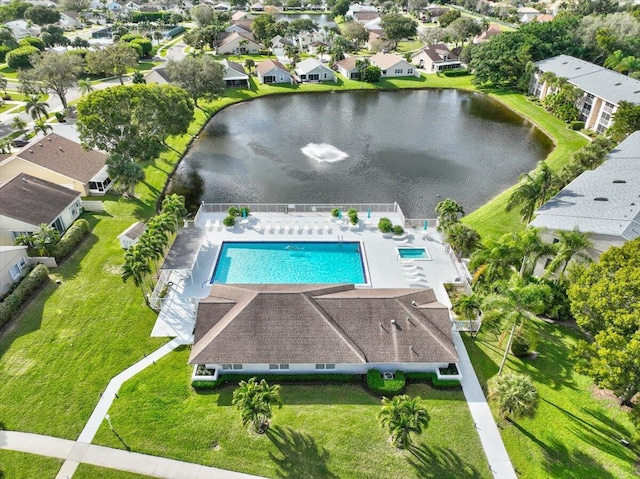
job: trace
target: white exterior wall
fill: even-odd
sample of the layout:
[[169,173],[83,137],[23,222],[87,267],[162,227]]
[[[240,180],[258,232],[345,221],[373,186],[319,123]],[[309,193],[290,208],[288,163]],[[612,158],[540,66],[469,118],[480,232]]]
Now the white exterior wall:
[[310,82],[308,75],[319,74],[319,80],[311,80],[312,82],[319,81],[337,81],[337,79],[334,72],[328,68],[319,66],[306,73],[306,78],[302,81],[306,82]]
[[[10,288],[12,284],[24,276],[28,267],[27,246],[22,247],[17,247],[8,251],[0,250],[0,295],[6,293]],[[21,275],[15,279],[11,277],[10,271],[16,264]]]
[[217,48],[217,54],[235,54],[239,53],[241,48],[240,41],[245,40],[247,43],[243,47],[247,53],[251,54],[255,54],[259,53],[261,47],[257,44],[248,40],[241,38],[236,38],[228,43]]
[[413,76],[418,77],[419,73],[415,66],[405,61],[402,61],[388,69],[384,70],[382,76],[387,78],[394,77],[400,77]]
[[278,68],[274,68],[263,75],[258,74],[258,76],[260,83],[264,83],[263,79],[266,76],[275,76],[275,83],[293,83],[293,81],[290,74],[281,70]]
[[221,374],[311,374],[315,373],[322,374],[366,374],[369,370],[374,369],[384,372],[394,372],[398,370],[405,372],[437,372],[440,367],[444,368],[448,366],[448,363],[341,363],[335,364],[335,369],[316,369],[315,364],[289,364],[289,369],[270,369],[269,364],[253,363],[242,364],[242,369],[223,369],[221,364],[207,364],[206,367],[210,369],[216,369]]

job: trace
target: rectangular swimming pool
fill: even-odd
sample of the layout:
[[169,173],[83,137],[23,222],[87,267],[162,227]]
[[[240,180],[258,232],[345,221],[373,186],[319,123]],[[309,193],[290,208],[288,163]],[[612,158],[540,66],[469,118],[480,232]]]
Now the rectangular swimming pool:
[[361,284],[367,282],[363,257],[360,242],[230,242],[224,241],[221,247],[210,283],[251,284],[319,284],[346,283]]
[[431,259],[428,252],[425,248],[398,248],[398,252],[400,259],[415,260],[427,260]]

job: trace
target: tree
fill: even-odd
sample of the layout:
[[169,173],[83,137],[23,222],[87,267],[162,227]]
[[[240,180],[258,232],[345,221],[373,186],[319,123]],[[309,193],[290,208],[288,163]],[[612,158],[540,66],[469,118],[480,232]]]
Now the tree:
[[133,75],[132,76],[132,83],[135,84],[146,84],[146,80],[143,73],[139,71],[135,71]]
[[460,17],[449,24],[446,29],[447,32],[455,43],[461,42],[461,44],[473,37],[480,34],[482,31],[481,25],[473,19],[468,17]]
[[214,22],[215,12],[211,6],[204,4],[200,4],[193,7],[190,11],[191,16],[198,26],[202,27],[210,25]]
[[495,402],[498,408],[499,415],[503,418],[515,418],[534,415],[538,404],[538,393],[529,375],[511,373],[497,376],[490,385],[488,400]]
[[461,14],[459,10],[455,9],[450,9],[438,18],[438,23],[441,28],[446,28],[457,19],[461,18]]
[[15,70],[27,69],[32,67],[31,61],[34,54],[38,54],[41,52],[38,48],[31,46],[23,46],[10,51],[6,56],[6,61],[9,67]]
[[590,262],[591,258],[588,252],[593,246],[588,233],[583,233],[577,230],[571,231],[563,231],[561,230],[556,232],[560,240],[555,245],[556,249],[556,253],[554,257],[547,267],[547,272],[554,273],[562,266],[560,277],[563,277],[566,269],[572,259],[577,258],[583,261]]
[[578,119],[579,115],[579,111],[577,107],[577,102],[582,96],[581,90],[566,82],[558,87],[553,93],[547,95],[542,101],[543,106],[557,117],[567,123]]
[[477,249],[472,255],[469,267],[474,273],[474,282],[476,286],[480,288],[487,287],[494,289],[497,281],[504,280],[511,276],[521,264],[522,260],[522,256],[517,248],[514,247],[511,235],[505,235],[498,239],[488,239],[482,247]]
[[71,43],[72,48],[82,49],[86,49],[90,47],[90,45],[89,41],[77,35]]
[[48,131],[53,131],[53,127],[46,122],[46,121],[42,119],[37,119],[34,123],[33,129],[36,134],[41,133],[45,136]]
[[280,385],[269,386],[265,380],[263,379],[258,383],[256,378],[251,378],[247,381],[241,381],[238,388],[233,393],[232,404],[241,412],[242,422],[243,426],[251,425],[254,431],[260,434],[265,433],[269,427],[269,421],[272,416],[272,408],[275,404],[281,409],[282,403],[279,395]]
[[361,78],[364,82],[374,83],[379,81],[382,75],[381,70],[377,65],[373,65],[369,64],[360,72]]
[[453,312],[464,320],[467,321],[475,321],[481,312],[482,304],[481,296],[471,293],[473,294],[463,294],[456,299],[453,304]]
[[46,46],[44,41],[39,38],[31,37],[25,37],[20,40],[19,45],[22,46],[32,46],[38,48],[42,53],[46,48]]
[[164,38],[162,32],[161,32],[157,30],[155,31],[154,31],[152,35],[153,39],[157,41],[157,45],[159,46],[160,45],[160,41]]
[[480,235],[472,228],[460,222],[455,222],[448,225],[444,232],[446,240],[451,246],[454,252],[458,257],[470,255],[480,244]]
[[359,50],[360,45],[365,42],[369,40],[369,33],[363,25],[355,21],[351,21],[341,25],[341,31],[343,36],[353,42],[355,46],[355,51]]
[[117,179],[123,187],[125,195],[129,197],[135,197],[135,188],[138,183],[144,180],[145,176],[144,171],[140,165],[128,157],[118,153],[113,153],[108,158],[106,163],[110,177]]
[[68,106],[66,96],[69,89],[77,85],[78,78],[83,70],[83,59],[77,55],[69,53],[59,54],[52,52],[45,52],[40,55],[34,55],[31,60],[33,67],[28,70],[23,70],[19,72],[19,79],[25,83],[31,83],[36,86],[42,92],[50,92],[54,93],[59,97],[63,107],[66,110]]
[[41,37],[42,39],[48,47],[61,46],[67,46],[70,44],[70,40],[64,35],[64,30],[56,25],[47,25],[41,29]]
[[437,231],[444,231],[449,225],[458,221],[459,219],[459,215],[464,215],[463,207],[454,200],[449,198],[439,202],[436,206],[435,211],[439,214]]
[[400,395],[389,399],[383,396],[382,401],[383,406],[378,415],[381,425],[390,435],[391,444],[395,447],[400,449],[409,447],[412,441],[411,434],[421,434],[428,426],[430,418],[426,408],[420,397],[411,398],[407,395]]
[[605,67],[613,70],[620,71],[620,67],[625,57],[624,53],[620,49],[613,52],[605,59],[604,64]]
[[52,226],[45,224],[40,224],[31,237],[31,241],[36,252],[41,256],[51,256],[60,238],[60,233]]
[[275,36],[276,20],[274,16],[270,14],[258,15],[253,21],[251,25],[251,30],[255,38],[259,42],[269,40]]
[[382,25],[384,37],[393,43],[395,49],[397,46],[398,42],[404,38],[409,38],[414,37],[417,33],[417,23],[412,19],[403,15],[391,13],[382,16]]
[[125,252],[125,261],[122,267],[122,272],[121,277],[124,283],[131,279],[133,279],[135,285],[140,288],[143,295],[146,299],[144,288],[144,280],[146,276],[152,272],[148,262],[141,253],[140,248],[136,244]]
[[78,105],[77,128],[83,145],[112,153],[119,153],[125,156],[143,160],[155,158],[164,149],[167,136],[185,134],[193,117],[193,104],[187,92],[179,87],[167,85],[152,85],[140,84],[123,87],[113,87],[93,92],[82,99]]
[[640,129],[640,106],[626,101],[621,101],[618,106],[618,108],[613,117],[613,125],[609,128],[608,133],[612,141],[616,143],[620,142],[633,132]]
[[538,165],[537,169],[532,173],[526,173],[520,176],[520,180],[518,184],[512,192],[506,206],[506,211],[510,211],[519,206],[523,222],[530,223],[537,208],[543,205],[550,197],[553,190],[553,185],[557,184],[557,180],[553,172],[543,160]]
[[169,60],[166,69],[167,74],[171,81],[184,89],[193,100],[197,108],[199,98],[211,99],[221,95],[224,90],[223,71],[222,65],[215,61],[211,56],[205,55],[198,57],[186,57],[179,61]]
[[544,242],[540,236],[541,228],[527,227],[525,230],[512,234],[514,245],[519,251],[520,255],[522,256],[522,260],[519,273],[522,279],[532,275],[536,264],[539,258],[543,256],[555,253],[555,248],[551,244]]
[[94,89],[92,84],[90,80],[79,80],[78,82],[78,86],[83,97],[86,94],[90,93],[95,90]]
[[38,25],[47,25],[57,23],[60,19],[60,12],[53,8],[42,6],[36,6],[29,7],[24,13],[25,19],[29,20],[34,23]]
[[331,14],[334,18],[338,16],[342,16],[344,17],[349,9],[350,5],[350,0],[336,0],[331,10]]
[[61,11],[68,11],[81,12],[85,11],[89,9],[90,0],[61,0],[59,3],[59,7]]
[[123,86],[123,78],[126,73],[128,68],[134,68],[138,63],[138,54],[134,48],[126,43],[116,43],[99,50],[89,52],[86,57],[86,68],[90,73],[117,77]]
[[255,62],[253,59],[249,58],[250,59],[246,59],[244,63],[244,67],[248,69],[250,74],[255,66]]
[[15,130],[25,130],[27,126],[27,123],[18,115],[12,119],[11,123],[11,127]]
[[25,103],[25,111],[31,116],[33,120],[38,120],[43,118],[48,118],[48,110],[49,104],[41,100],[39,95],[31,95]]
[[163,214],[166,214],[170,216],[174,219],[175,226],[177,231],[178,226],[178,222],[180,218],[187,214],[187,211],[185,205],[185,200],[184,196],[174,194],[164,197],[162,202],[162,206],[161,210]]

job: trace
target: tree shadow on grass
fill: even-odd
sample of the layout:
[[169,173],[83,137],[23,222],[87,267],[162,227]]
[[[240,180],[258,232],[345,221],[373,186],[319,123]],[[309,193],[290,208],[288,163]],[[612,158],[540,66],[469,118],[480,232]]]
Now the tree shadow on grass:
[[[30,301],[20,313],[9,321],[0,327],[0,359],[10,348],[12,343],[18,338],[29,334],[40,329],[44,312],[44,306],[47,298],[55,292],[57,285],[51,281],[47,281],[44,285],[33,297]],[[29,312],[29,316],[25,316],[25,311]],[[3,423],[0,429],[5,429]],[[6,369],[3,373],[9,374]]]
[[413,446],[408,449],[412,457],[409,457],[409,463],[416,471],[419,477],[425,479],[480,479],[484,476],[472,465],[466,463],[454,452],[451,449],[437,446],[429,446],[424,443],[418,446]]
[[336,475],[330,472],[327,466],[330,452],[317,444],[314,438],[307,434],[296,431],[288,427],[284,428],[276,426],[269,429],[266,434],[277,449],[278,453],[269,452],[269,456],[276,466],[276,477],[280,478],[331,479],[339,479]]
[[89,233],[76,247],[74,251],[65,258],[58,262],[58,268],[50,271],[63,280],[67,281],[77,276],[81,269],[82,260],[95,244],[99,242],[99,237],[92,233]]

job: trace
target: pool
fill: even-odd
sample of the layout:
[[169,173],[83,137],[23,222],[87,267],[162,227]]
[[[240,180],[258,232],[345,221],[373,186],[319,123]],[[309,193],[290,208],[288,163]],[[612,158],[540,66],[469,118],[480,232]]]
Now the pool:
[[430,256],[426,248],[398,248],[398,251],[400,259],[415,260],[431,260]]
[[367,282],[362,246],[360,242],[226,242],[222,244],[210,283],[263,284],[320,284],[343,283],[363,284]]

